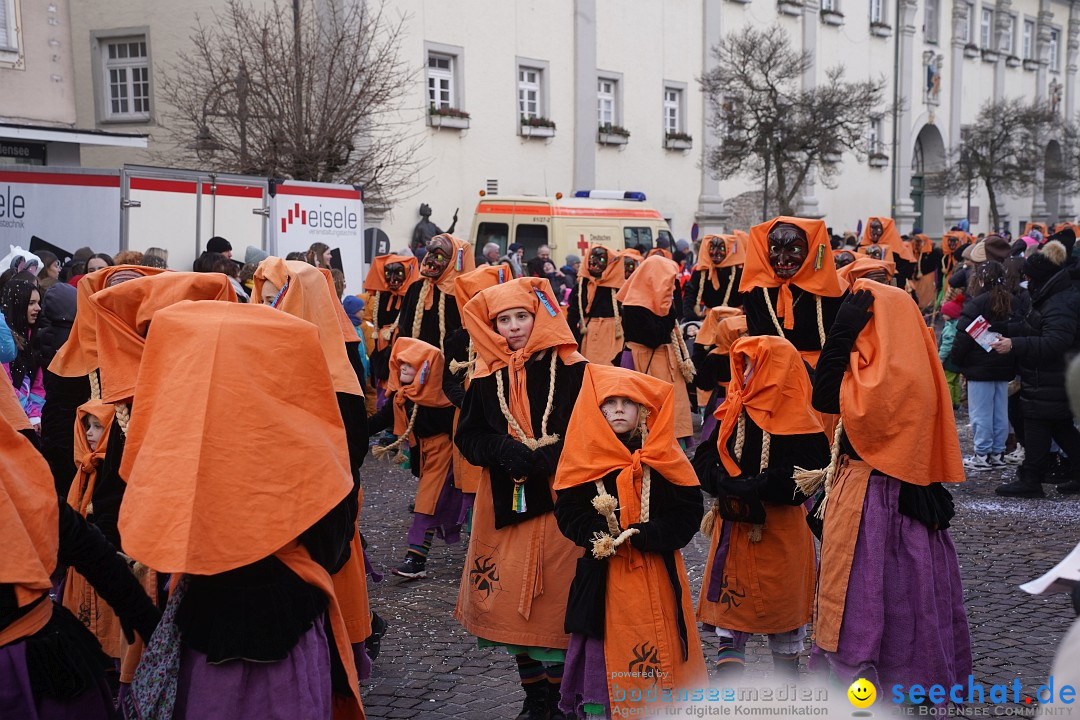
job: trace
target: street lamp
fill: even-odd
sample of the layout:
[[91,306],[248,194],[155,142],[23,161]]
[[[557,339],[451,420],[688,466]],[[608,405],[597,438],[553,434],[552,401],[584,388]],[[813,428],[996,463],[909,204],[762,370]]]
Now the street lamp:
[[[248,103],[251,87],[251,80],[245,63],[241,62],[240,68],[234,79],[232,88],[216,88],[207,95],[203,103],[201,123],[193,142],[187,145],[188,149],[201,153],[214,153],[225,148],[213,135],[207,123],[208,117],[236,118],[238,125],[239,155],[239,165],[242,172],[248,170],[248,149],[247,126],[249,120],[253,117],[249,111]],[[236,113],[218,108],[222,101],[228,94],[235,94],[237,103]]]

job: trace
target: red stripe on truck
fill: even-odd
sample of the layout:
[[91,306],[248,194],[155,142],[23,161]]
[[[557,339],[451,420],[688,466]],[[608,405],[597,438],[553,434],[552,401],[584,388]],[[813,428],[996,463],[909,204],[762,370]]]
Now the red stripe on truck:
[[654,209],[608,208],[583,208],[542,205],[482,204],[477,207],[477,214],[523,215],[569,217],[619,218],[634,219],[655,219],[662,220],[660,213]]
[[105,187],[120,187],[120,179],[118,175],[66,174],[55,173],[0,171],[0,182],[74,186]]

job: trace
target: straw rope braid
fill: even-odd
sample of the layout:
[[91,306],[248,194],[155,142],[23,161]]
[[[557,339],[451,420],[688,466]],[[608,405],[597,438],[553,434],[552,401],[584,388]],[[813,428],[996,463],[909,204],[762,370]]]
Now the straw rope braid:
[[115,410],[115,415],[119,428],[126,437],[130,420],[130,404],[128,403],[118,402],[114,404]]
[[468,348],[468,359],[465,361],[452,360],[450,363],[450,369],[451,373],[457,375],[461,370],[466,370],[466,379],[471,379],[473,370],[475,365],[475,352],[473,342],[470,336]]
[[[400,310],[393,322],[380,330],[379,334],[381,338],[386,341],[390,341],[398,328],[400,319]],[[376,325],[378,325],[379,308],[380,308],[381,291],[375,291],[374,302],[374,310],[373,317]]]
[[550,374],[548,395],[541,425],[540,438],[529,438],[519,424],[510,411],[504,396],[504,387],[501,372],[495,372],[497,396],[502,413],[519,441],[531,450],[534,450],[557,443],[560,439],[559,435],[548,435],[547,430],[548,421],[553,408],[556,370],[557,353],[552,349],[552,359],[550,365]]
[[[815,295],[816,305],[816,313],[820,347],[824,348],[826,337],[823,320],[823,314],[822,299],[820,295]],[[778,332],[780,337],[786,337],[782,326],[779,321],[772,303],[766,288],[762,288],[768,312],[772,321]]]
[[705,284],[708,277],[707,270],[703,269],[701,271],[701,277],[699,281],[699,287],[696,299],[695,308],[695,312],[698,317],[704,317],[706,313],[702,311],[703,303],[703,293],[705,288]]
[[578,297],[577,295],[579,314],[579,330],[581,335],[584,336],[587,332],[587,327],[583,297],[585,290],[584,284],[585,280],[585,276],[579,276],[578,279]]
[[[743,448],[745,443],[746,421],[746,413],[744,409],[740,414],[737,426],[734,452],[737,461],[741,461]],[[703,535],[711,536],[715,524],[715,520],[719,513],[719,499],[715,499],[708,512],[704,515],[699,529]],[[771,451],[771,434],[762,429],[762,446],[758,473],[765,472],[769,466]],[[753,524],[749,533],[750,542],[760,542],[764,525]]]
[[[708,277],[705,270],[701,270],[702,274],[695,306],[695,311],[698,317],[704,317],[706,313],[701,309],[703,305],[703,294],[705,287],[705,282]],[[729,274],[729,280],[726,287],[724,296],[720,306],[723,307],[728,307],[729,300],[734,286],[735,274],[734,268]]]
[[729,281],[721,305],[723,307],[728,307],[729,300],[734,286],[736,273],[734,268],[732,268],[729,275]]
[[[619,546],[631,536],[639,532],[638,528],[629,528],[625,531],[621,531],[615,512],[618,506],[618,499],[607,492],[602,479],[595,481],[598,494],[592,501],[593,508],[606,519],[608,526],[608,533],[594,533],[592,540],[592,554],[597,559],[602,559],[613,555]],[[640,510],[640,523],[649,522],[651,491],[651,468],[644,464],[643,468]],[[637,432],[641,434],[643,445],[648,436],[647,421],[650,412],[639,404],[639,420]]]
[[101,396],[101,391],[99,371],[98,369],[92,369],[88,375],[91,389],[91,399],[100,400]]
[[430,280],[425,278],[417,298],[417,304],[414,313],[411,335],[412,338],[418,338],[423,316],[425,302],[433,284]]
[[680,371],[685,381],[688,383],[694,379],[696,372],[683,336],[677,324],[671,331],[672,342],[676,350],[676,359],[678,363]]
[[[408,459],[400,448],[404,442],[413,431],[418,416],[419,404],[414,403],[413,409],[410,415],[408,425],[402,434],[395,439],[391,444],[384,446],[375,445],[372,449],[372,453],[376,459],[387,459],[395,463],[403,463]],[[398,452],[391,458],[387,456],[396,450]]]
[[439,328],[439,342],[438,346],[441,350],[445,351],[444,347],[446,334],[446,293],[441,293],[440,295],[438,312]]
[[843,431],[843,422],[839,420],[835,431],[831,448],[830,462],[827,467],[819,470],[809,470],[796,466],[794,470],[793,477],[799,490],[805,495],[812,496],[824,485],[824,496],[815,515],[819,520],[823,518],[827,501],[833,485],[838,468],[839,461],[840,441]]

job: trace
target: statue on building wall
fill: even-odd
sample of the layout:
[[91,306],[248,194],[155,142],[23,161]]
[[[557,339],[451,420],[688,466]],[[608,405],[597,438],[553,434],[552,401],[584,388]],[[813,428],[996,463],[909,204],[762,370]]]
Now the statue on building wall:
[[928,104],[938,104],[940,101],[941,79],[941,67],[944,59],[942,55],[937,55],[932,51],[926,51],[924,54],[924,63],[926,70],[925,99]]
[[1055,79],[1051,79],[1049,86],[1049,98],[1051,106],[1051,111],[1056,114],[1059,113],[1062,99],[1063,85]]
[[442,233],[442,230],[435,224],[430,219],[432,211],[429,205],[422,203],[419,210],[419,214],[421,219],[414,228],[410,247],[415,251],[417,248],[426,247],[429,240],[433,237]]

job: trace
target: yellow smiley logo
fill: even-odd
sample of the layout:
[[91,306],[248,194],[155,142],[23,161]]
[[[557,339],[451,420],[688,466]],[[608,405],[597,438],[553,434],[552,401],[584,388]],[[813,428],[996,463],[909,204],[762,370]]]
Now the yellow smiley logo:
[[868,708],[873,704],[876,698],[876,688],[872,683],[862,677],[851,684],[848,690],[848,697],[850,702],[857,708]]

